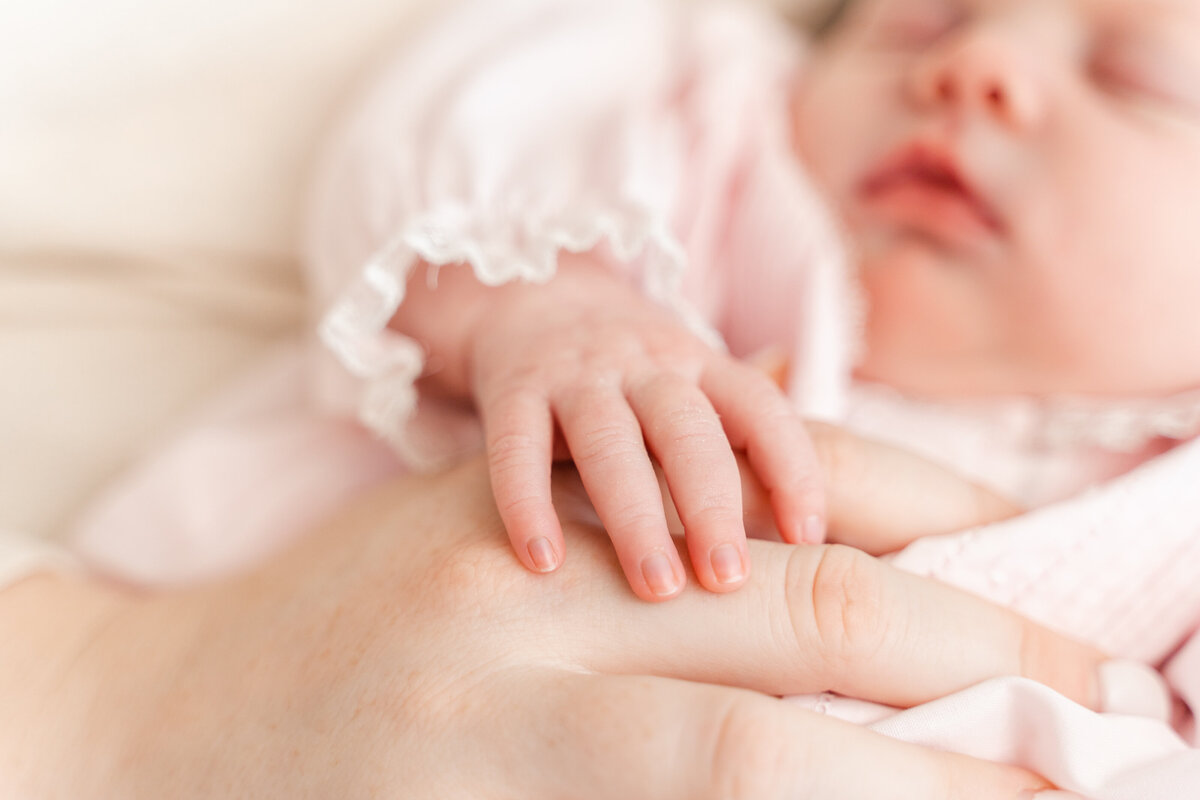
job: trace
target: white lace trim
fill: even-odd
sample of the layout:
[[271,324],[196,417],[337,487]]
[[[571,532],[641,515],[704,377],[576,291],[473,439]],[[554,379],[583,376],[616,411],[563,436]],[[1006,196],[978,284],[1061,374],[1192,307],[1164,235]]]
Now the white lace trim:
[[1114,452],[1137,452],[1154,439],[1186,440],[1200,434],[1200,391],[1194,390],[1162,398],[1102,399],[1068,397],[1052,397],[1040,402],[1040,435],[1047,446],[1093,445]]
[[522,220],[513,221],[500,236],[494,229],[482,235],[468,209],[449,207],[410,224],[370,258],[349,288],[336,300],[319,325],[319,337],[350,373],[366,383],[359,410],[362,423],[390,444],[404,461],[419,469],[432,469],[457,455],[416,440],[407,429],[418,408],[417,382],[426,366],[425,350],[415,341],[386,328],[403,300],[410,271],[421,259],[434,267],[469,262],[478,281],[493,286],[519,280],[544,284],[556,274],[558,252],[586,253],[604,242],[621,263],[638,264],[642,289],[652,298],[671,308],[692,331],[714,346],[724,347],[719,335],[682,296],[680,286],[687,258],[684,248],[655,215],[639,209],[577,211],[545,224]]
[[908,395],[882,384],[864,382],[857,384],[859,393],[896,402],[951,419],[972,420],[985,427],[993,428],[1000,421],[1028,446],[1043,449],[1097,448],[1116,453],[1137,453],[1159,437],[1182,442],[1200,435],[1200,390],[1192,390],[1164,397],[1110,398],[1059,395],[1045,397],[1015,396],[956,401]]

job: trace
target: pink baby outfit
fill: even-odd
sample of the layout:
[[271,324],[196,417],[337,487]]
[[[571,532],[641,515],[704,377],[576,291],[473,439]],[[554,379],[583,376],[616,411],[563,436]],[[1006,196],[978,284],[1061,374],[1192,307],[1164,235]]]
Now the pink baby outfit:
[[[1189,442],[1143,464],[1119,451],[1164,433],[1181,439],[1195,431],[1194,402],[1142,411],[1012,404],[946,409],[906,401],[881,388],[850,385],[859,316],[833,225],[791,152],[787,101],[803,57],[794,32],[747,5],[616,0],[481,0],[458,5],[402,49],[339,132],[318,180],[308,244],[321,347],[299,341],[221,400],[186,434],[110,494],[79,529],[79,549],[93,561],[150,582],[205,578],[260,557],[365,486],[410,466],[443,463],[480,447],[479,426],[471,412],[419,398],[412,382],[427,368],[419,345],[385,329],[418,258],[432,264],[470,263],[484,283],[550,279],[558,251],[604,248],[627,277],[674,310],[697,332],[739,355],[783,346],[795,367],[789,390],[799,410],[916,447],[1041,509],[1005,524],[920,541],[893,558],[898,566],[961,586],[1113,653],[1163,665],[1182,698],[1200,704],[1200,546],[1200,444]],[[801,700],[814,710],[859,718],[889,735],[1031,767],[1062,786],[1098,800],[1200,797],[1200,753],[1160,722],[1090,712],[1032,683],[1007,678],[892,716],[831,695]],[[1101,441],[1087,438],[1101,420]]]

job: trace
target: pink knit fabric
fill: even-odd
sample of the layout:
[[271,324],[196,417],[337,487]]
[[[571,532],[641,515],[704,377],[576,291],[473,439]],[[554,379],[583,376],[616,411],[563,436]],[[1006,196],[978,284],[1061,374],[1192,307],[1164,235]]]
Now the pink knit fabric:
[[[411,385],[424,367],[420,347],[386,330],[413,264],[469,262],[486,283],[551,278],[557,251],[605,246],[634,279],[707,336],[717,332],[735,355],[782,345],[796,364],[790,390],[799,409],[917,447],[1039,508],[1002,525],[920,541],[894,557],[895,565],[963,587],[1110,652],[1160,665],[1180,650],[1166,672],[1183,699],[1200,702],[1200,640],[1191,640],[1200,618],[1200,554],[1200,443],[1188,443],[1149,460],[1079,436],[1053,435],[1063,415],[1031,413],[1019,403],[948,409],[914,403],[875,387],[850,386],[859,316],[832,225],[792,154],[786,118],[788,90],[803,61],[793,33],[744,5],[656,3],[651,0],[488,0],[455,7],[391,64],[337,136],[318,181],[308,247],[324,352],[296,342],[96,507],[79,530],[78,545],[92,560],[144,580],[169,583],[207,577],[259,558],[364,487],[403,469],[399,460],[346,418],[357,415],[411,464],[444,462],[478,446],[478,426],[471,414],[421,399]],[[1100,800],[1200,796],[1200,753],[1157,722],[1093,714],[1027,681],[998,681],[873,724],[893,736],[1033,767],[1062,786]],[[826,696],[808,700],[814,710],[854,717],[852,702]],[[1043,747],[1027,747],[1032,725]]]

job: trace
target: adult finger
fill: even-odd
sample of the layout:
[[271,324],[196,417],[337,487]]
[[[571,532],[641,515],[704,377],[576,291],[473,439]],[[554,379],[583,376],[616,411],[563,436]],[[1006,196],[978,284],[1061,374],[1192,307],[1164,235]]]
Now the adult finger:
[[[901,707],[913,706],[958,691],[995,676],[1023,676],[1042,683],[1093,709],[1100,705],[1097,670],[1106,657],[1100,651],[1061,636],[1018,615],[958,589],[903,572],[856,549],[838,545],[799,547],[752,540],[748,545],[756,568],[741,591],[725,596],[689,590],[671,604],[637,614],[614,592],[594,591],[575,599],[580,612],[592,621],[596,635],[578,656],[599,671],[652,673],[705,682],[743,686],[776,695],[830,691]],[[580,572],[570,585],[591,585],[608,575],[587,536],[579,536]],[[620,620],[620,625],[604,626],[604,619]]]
[[767,492],[779,530],[785,540],[794,543],[817,543],[824,540],[826,524],[825,479],[803,421],[775,384],[762,372],[723,358],[711,364],[704,372],[700,386],[718,412],[733,447],[745,451],[755,475]]
[[993,492],[941,466],[902,449],[858,437],[833,425],[811,422],[807,426],[826,477],[831,540],[878,554],[895,551],[924,536],[953,532],[1000,521],[1021,513],[1021,509]]
[[512,792],[528,796],[579,797],[588,800],[695,800],[735,798],[808,800],[1011,800],[1048,787],[1045,781],[1024,770],[931,750],[884,737],[860,727],[808,712],[753,692],[660,678],[563,674],[549,681],[539,675],[539,693],[548,701],[546,714],[525,735],[538,763],[544,766],[535,789]]
[[652,377],[632,382],[627,391],[631,407],[641,423],[647,442],[663,470],[676,511],[682,523],[692,566],[700,583],[711,591],[724,592],[736,589],[744,583],[749,570],[745,528],[742,516],[741,478],[736,460],[720,420],[707,399],[693,383],[670,373],[658,373]]
[[536,572],[552,572],[561,563],[565,549],[560,522],[552,503],[550,482],[553,435],[553,424],[548,401],[534,392],[512,391],[481,400],[481,413],[486,435],[487,457],[492,488],[498,510],[518,559],[528,568]]
[[663,600],[676,596],[686,583],[686,575],[678,551],[668,531],[662,497],[638,421],[625,398],[615,387],[594,385],[576,388],[553,400],[553,408],[583,484],[599,518],[608,533],[630,587],[643,600]]

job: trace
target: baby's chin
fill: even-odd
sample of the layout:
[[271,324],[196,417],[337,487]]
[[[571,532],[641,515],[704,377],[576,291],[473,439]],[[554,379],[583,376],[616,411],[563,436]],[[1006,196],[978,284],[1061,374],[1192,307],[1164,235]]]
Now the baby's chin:
[[940,397],[989,395],[1025,387],[1008,362],[1010,349],[1002,339],[1004,311],[988,295],[987,286],[981,286],[961,269],[910,251],[900,258],[873,259],[861,267],[859,277],[867,312],[863,334],[863,354],[854,377],[895,387],[905,393]]
[[853,371],[855,380],[888,386],[909,397],[945,401],[965,401],[1009,397],[1111,401],[1149,400],[1195,394],[1200,388],[1200,375],[1182,372],[1152,373],[1094,360],[1083,359],[1073,364],[1052,365],[1037,352],[1023,359],[1019,354],[947,353],[944,348],[908,349],[885,345],[873,348],[869,340],[863,357]]
[[967,344],[978,331],[967,332],[950,326],[922,325],[920,320],[912,320],[907,324],[888,325],[869,319],[865,334],[863,354],[853,373],[855,379],[888,386],[908,396],[938,400],[966,400],[990,397],[1044,395],[1060,393],[1067,388],[1059,376],[1050,375],[1034,354],[1022,354],[1015,349],[998,345],[994,340],[980,347]]
[[1030,393],[1029,391],[1019,391],[1014,383],[1003,383],[975,368],[967,375],[964,371],[949,368],[943,363],[930,363],[929,359],[906,357],[868,355],[855,367],[853,377],[859,381],[887,386],[907,396],[939,400],[964,400],[991,396]]
[[908,397],[936,401],[971,401],[991,399],[1090,395],[1095,393],[1068,391],[1064,386],[1053,387],[1031,376],[1021,377],[1004,371],[987,369],[985,365],[956,360],[957,367],[948,367],[944,360],[934,363],[919,359],[905,359],[890,363],[886,359],[868,358],[855,368],[853,375],[857,381],[886,386]]

